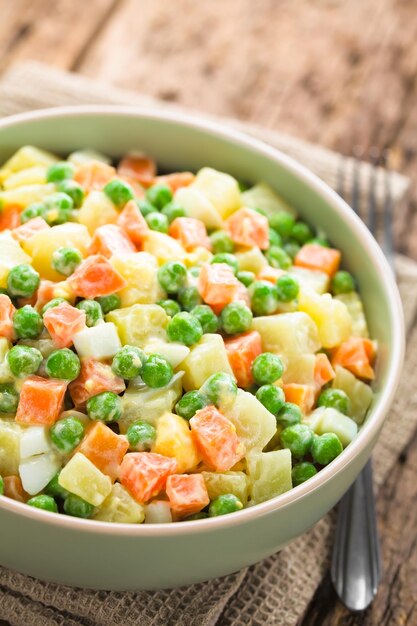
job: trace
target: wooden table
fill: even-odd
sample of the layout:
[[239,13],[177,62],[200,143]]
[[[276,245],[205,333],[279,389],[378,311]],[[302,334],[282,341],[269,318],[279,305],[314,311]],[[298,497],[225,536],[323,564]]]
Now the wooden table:
[[[380,151],[390,148],[390,161],[394,167],[413,177],[417,170],[417,0],[256,0],[212,0],[205,2],[184,0],[0,0],[0,72],[18,60],[31,59],[44,61],[57,66],[209,112],[232,116],[291,133],[348,154],[357,153],[365,157],[374,148]],[[357,616],[350,615],[337,600],[328,579],[321,585],[301,626],[411,626],[417,624],[417,435],[402,455],[379,497],[378,521],[382,539],[384,575],[379,594],[371,609]],[[414,189],[405,216],[399,216],[397,248],[417,259],[417,193]]]

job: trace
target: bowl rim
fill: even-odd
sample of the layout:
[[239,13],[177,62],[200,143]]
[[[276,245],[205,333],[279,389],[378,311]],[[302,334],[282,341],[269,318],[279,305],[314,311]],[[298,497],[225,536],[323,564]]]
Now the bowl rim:
[[339,457],[306,482],[282,494],[264,502],[229,515],[183,523],[157,524],[119,524],[55,514],[0,496],[0,508],[36,521],[88,533],[144,537],[154,536],[165,537],[194,533],[212,532],[250,522],[257,518],[287,507],[316,490],[345,469],[372,441],[378,434],[394,396],[401,373],[405,349],[403,309],[394,276],[388,263],[377,242],[360,219],[342,198],[315,174],[291,157],[264,142],[219,122],[192,114],[136,106],[118,105],[70,105],[61,107],[48,108],[11,115],[0,120],[0,132],[7,128],[46,119],[76,117],[114,117],[147,119],[158,122],[162,121],[188,127],[207,134],[215,135],[236,145],[274,161],[300,179],[316,193],[345,221],[349,222],[352,230],[362,246],[366,248],[386,293],[389,306],[392,343],[387,380],[377,405],[372,412],[372,419],[367,419],[359,431],[358,435]]

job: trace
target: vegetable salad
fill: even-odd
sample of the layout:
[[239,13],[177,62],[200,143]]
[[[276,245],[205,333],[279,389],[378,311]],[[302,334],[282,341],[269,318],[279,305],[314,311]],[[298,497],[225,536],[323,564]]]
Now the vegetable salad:
[[64,160],[29,145],[18,150],[0,170],[0,494],[51,512],[112,522],[137,523],[175,522],[223,515],[260,503],[300,485],[334,460],[355,437],[371,403],[376,343],[371,340],[354,277],[341,268],[341,252],[330,245],[324,234],[298,218],[292,208],[264,182],[248,188],[228,174],[206,167],[196,173],[178,172],[158,175],[153,159],[138,153],[127,154],[116,165],[100,154],[85,149],[71,154]]

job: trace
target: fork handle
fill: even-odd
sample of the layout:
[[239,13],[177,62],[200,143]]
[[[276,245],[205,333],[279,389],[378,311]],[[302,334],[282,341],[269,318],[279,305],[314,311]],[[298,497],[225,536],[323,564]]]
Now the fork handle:
[[370,459],[356,480],[343,497],[339,504],[335,540],[332,557],[331,576],[334,587],[340,599],[347,608],[352,611],[361,611],[369,606],[376,594],[381,575],[381,568],[379,542],[376,521],[372,474],[372,465]]

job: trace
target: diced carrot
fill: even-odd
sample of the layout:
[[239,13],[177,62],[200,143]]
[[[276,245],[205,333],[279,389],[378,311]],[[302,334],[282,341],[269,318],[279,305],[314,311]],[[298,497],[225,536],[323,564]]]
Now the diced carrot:
[[12,231],[12,235],[16,240],[20,242],[24,242],[36,233],[42,230],[49,229],[50,227],[45,220],[41,217],[36,217],[21,225],[16,228]]
[[117,220],[117,224],[124,229],[134,244],[138,245],[142,244],[144,237],[150,230],[148,225],[145,219],[141,213],[135,201],[131,199],[124,207],[122,211],[121,211]]
[[256,211],[243,207],[231,215],[226,221],[226,229],[232,240],[236,243],[244,246],[253,247],[255,246],[266,250],[269,246],[269,227],[267,218]]
[[251,371],[251,367],[254,359],[262,353],[262,344],[261,337],[258,331],[250,331],[238,336],[225,339],[224,343],[227,353],[229,362],[237,381],[239,387],[248,388],[253,382],[253,376]]
[[90,245],[89,252],[91,254],[100,254],[108,258],[114,255],[127,254],[136,251],[136,248],[126,233],[121,226],[114,224],[105,224],[96,229]]
[[339,365],[349,370],[357,377],[370,380],[374,379],[375,375],[372,365],[376,352],[374,343],[370,339],[359,337],[352,337],[336,348],[333,354],[332,363],[333,367]]
[[177,462],[173,459],[159,454],[147,452],[142,453],[128,453],[124,457],[119,470],[119,477],[122,484],[138,502],[142,503],[146,502],[159,493],[165,487],[168,476],[175,473],[177,466]]
[[87,193],[93,190],[100,190],[115,177],[116,173],[115,168],[103,162],[97,161],[90,161],[79,166],[76,171],[73,179],[80,184]]
[[198,411],[190,421],[191,430],[197,446],[203,459],[212,467],[218,471],[229,471],[245,454],[245,448],[238,438],[234,425],[214,406],[210,405]]
[[216,263],[214,264],[204,264],[201,269],[198,281],[198,289],[201,296],[206,303],[212,305],[217,305],[222,308],[234,300],[240,291],[240,283],[235,276],[232,269],[229,265],[222,263]]
[[7,476],[4,476],[4,495],[19,502],[25,503],[30,497],[23,488],[22,482],[19,476],[15,475],[11,475]]
[[315,398],[315,388],[311,385],[292,383],[283,385],[286,402],[289,402],[298,405],[304,414],[308,414],[311,410],[314,404]]
[[263,267],[257,276],[257,280],[264,280],[276,284],[277,280],[286,273],[284,270],[271,267],[273,266],[267,266]]
[[128,441],[115,433],[107,426],[98,420],[88,428],[85,436],[75,451],[83,454],[102,472],[107,475],[114,481],[116,480],[121,462],[129,447]]
[[314,378],[315,386],[319,389],[329,382],[335,378],[335,372],[331,364],[327,355],[323,353],[316,354],[316,358],[314,372]]
[[20,219],[21,207],[16,204],[10,204],[3,206],[0,210],[0,232],[9,229],[13,229],[19,226],[21,222]]
[[111,391],[118,394],[125,390],[125,384],[124,380],[115,374],[110,365],[94,359],[83,359],[81,363],[81,370],[79,376],[69,384],[69,391],[74,404],[78,408],[82,408],[88,399],[93,396],[104,391]]
[[207,235],[205,224],[200,220],[189,217],[179,217],[174,219],[169,228],[169,235],[177,240],[181,243],[185,250],[190,251],[199,246],[211,249],[211,243]]
[[142,185],[147,186],[154,184],[154,180],[156,173],[156,165],[154,160],[144,155],[136,154],[128,154],[123,157],[118,166],[117,171],[118,175],[131,179]]
[[4,294],[0,294],[0,336],[4,337],[11,341],[15,338],[13,323],[13,316],[16,310],[11,300],[8,295]]
[[58,348],[65,348],[71,346],[74,334],[82,330],[86,327],[86,316],[85,311],[76,308],[65,302],[55,307],[49,308],[45,313],[43,317],[44,324],[54,342]]
[[24,425],[39,425],[52,426],[59,417],[61,412],[65,393],[67,386],[67,382],[62,380],[48,379],[33,375],[27,378],[23,381],[17,410],[15,419],[17,423]]
[[204,479],[202,474],[175,474],[168,477],[166,485],[166,490],[170,503],[171,508],[174,513],[180,517],[191,515],[200,511],[211,502],[210,501]]
[[339,250],[322,246],[318,244],[306,244],[300,249],[295,258],[294,265],[314,270],[318,270],[326,273],[330,276],[333,276],[337,271],[339,267],[341,259],[341,253]]
[[159,176],[154,180],[154,183],[161,184],[165,184],[170,187],[173,194],[179,188],[188,186],[193,183],[195,179],[195,175],[190,172],[175,172],[170,174]]
[[92,255],[83,261],[69,278],[68,281],[75,294],[81,297],[90,299],[111,294],[120,290],[127,285],[127,281],[117,272],[109,261],[103,255]]

